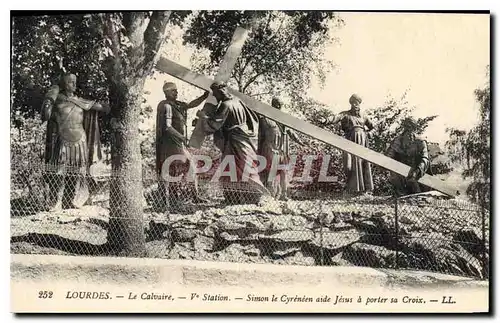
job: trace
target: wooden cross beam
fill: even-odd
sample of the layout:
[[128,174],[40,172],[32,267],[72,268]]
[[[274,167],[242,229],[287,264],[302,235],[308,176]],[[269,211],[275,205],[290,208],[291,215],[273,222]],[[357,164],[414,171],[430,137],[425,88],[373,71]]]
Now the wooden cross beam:
[[[248,96],[233,89],[228,89],[231,93],[239,98],[251,109],[257,113],[314,138],[381,167],[385,169],[406,177],[410,169],[410,167],[400,162],[341,137],[335,134],[299,119]],[[201,89],[209,90],[214,80],[194,72],[174,62],[162,57],[158,62],[156,68],[170,75]],[[457,196],[457,189],[452,188],[436,177],[426,174],[418,182],[440,192],[450,196]]]
[[[238,26],[234,33],[230,44],[225,54],[216,76],[215,77],[215,81],[220,81],[227,82],[231,76],[232,71],[240,54],[248,35],[248,30]],[[205,137],[205,133],[203,129],[203,124],[199,122],[196,125],[189,142],[189,146],[195,148],[200,148],[202,145]],[[206,103],[203,109],[208,115],[210,112],[210,107],[218,105],[214,95],[210,95],[207,99]]]

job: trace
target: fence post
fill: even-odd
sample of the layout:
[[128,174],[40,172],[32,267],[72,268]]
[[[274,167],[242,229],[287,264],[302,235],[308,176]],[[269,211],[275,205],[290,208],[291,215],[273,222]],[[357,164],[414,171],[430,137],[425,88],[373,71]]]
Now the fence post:
[[394,206],[395,214],[395,237],[396,241],[395,262],[395,269],[398,269],[399,267],[398,261],[399,259],[399,228],[398,209],[398,199],[396,196],[395,201],[395,208]]
[[323,220],[325,216],[323,215],[325,214],[321,214],[320,219],[320,243],[321,247],[320,250],[320,265],[323,266],[324,266],[324,249],[323,232],[323,225],[324,221]]
[[480,204],[481,208],[481,212],[482,230],[482,245],[483,243],[482,261],[484,274],[484,278],[485,280],[489,279],[489,265],[486,260],[487,251],[486,246],[486,229],[485,208],[486,204],[483,197]]

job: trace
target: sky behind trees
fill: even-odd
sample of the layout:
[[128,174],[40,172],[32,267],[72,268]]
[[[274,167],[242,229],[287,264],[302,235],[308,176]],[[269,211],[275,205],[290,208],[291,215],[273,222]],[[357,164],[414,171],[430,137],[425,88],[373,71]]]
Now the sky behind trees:
[[[485,14],[376,13],[354,13],[342,12],[341,16],[345,22],[345,26],[341,29],[332,30],[332,37],[336,37],[340,40],[325,51],[339,67],[327,77],[325,88],[311,87],[309,94],[319,101],[326,104],[336,113],[349,108],[348,99],[352,93],[357,93],[364,98],[363,109],[382,106],[388,95],[398,98],[408,89],[407,99],[411,105],[416,105],[415,116],[422,117],[436,114],[440,116],[432,121],[424,134],[429,140],[443,144],[449,138],[444,129],[452,127],[468,130],[478,121],[474,90],[483,85],[486,80],[486,68],[490,60],[490,17]],[[155,80],[147,80],[146,89],[151,93],[148,97],[148,103],[154,107],[164,98],[161,88],[165,81],[174,80],[180,87],[179,99],[189,101],[203,92],[196,89],[192,91],[180,82],[166,75],[161,75]],[[192,50],[184,46],[179,42],[182,32],[177,29],[171,33],[173,38],[166,46],[168,50],[166,56],[189,68]]]
[[455,127],[469,129],[478,121],[474,90],[483,85],[486,79],[486,68],[490,59],[490,19],[488,15],[471,14],[371,13],[341,13],[346,26],[334,34],[340,39],[340,45],[333,46],[327,51],[327,55],[332,55],[340,70],[331,74],[324,89],[315,88],[310,91],[317,99],[331,106],[332,110],[338,112],[349,108],[348,99],[352,92],[358,92],[364,99],[364,108],[380,106],[388,93],[397,98],[408,88],[408,100],[412,105],[416,105],[415,116],[420,117],[437,114],[438,118],[431,122],[425,134],[432,141],[443,143],[449,137],[445,132],[445,127]]

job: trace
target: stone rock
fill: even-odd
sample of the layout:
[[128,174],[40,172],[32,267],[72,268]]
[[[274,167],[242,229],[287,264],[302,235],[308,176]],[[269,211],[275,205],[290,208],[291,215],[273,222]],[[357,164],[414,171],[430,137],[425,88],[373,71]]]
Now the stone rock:
[[321,213],[320,216],[320,221],[321,225],[329,227],[329,226],[333,225],[337,222],[339,221],[339,220],[336,214],[330,209],[332,208],[322,207]]
[[230,205],[215,211],[216,214],[222,216],[239,216],[246,215],[267,214],[268,209],[264,206],[260,206],[253,204],[241,204],[237,205]]
[[422,230],[423,229],[421,225],[418,223],[414,223],[412,224],[407,225],[409,226],[405,226],[406,230],[409,232],[417,232]]
[[408,224],[410,225],[415,223],[415,221],[411,219],[406,215],[403,215],[399,217],[399,222],[403,224]]
[[269,197],[263,197],[259,202],[259,208],[260,206],[259,212],[267,214],[272,214],[279,215],[283,213],[283,209],[280,205],[279,201]]
[[107,228],[109,223],[109,218],[107,215],[99,214],[100,215],[95,215],[87,217],[82,217],[82,220],[87,222],[88,223],[94,224],[99,226],[103,228]]
[[180,260],[181,259],[193,259],[195,255],[193,251],[189,250],[182,250],[178,252]]
[[258,234],[259,230],[247,228],[239,228],[241,229],[225,230],[214,229],[214,235],[216,239],[220,239],[228,241],[249,241],[256,240],[260,237]]
[[242,230],[230,232],[221,232],[219,235],[220,238],[227,241],[254,241],[263,239],[270,240],[278,242],[304,242],[312,240],[314,237],[314,233],[309,230],[286,230],[274,233],[262,233],[246,231]]
[[309,220],[314,220],[318,218],[319,210],[321,210],[321,206],[320,202],[316,201],[292,201],[286,201],[286,206],[283,207],[284,211],[283,214],[287,213],[292,215],[304,217]]
[[281,258],[289,256],[292,256],[297,252],[301,251],[301,247],[299,246],[290,246],[278,250],[274,250],[271,255],[275,258]]
[[348,246],[344,251],[341,258],[354,265],[359,266],[365,266],[377,268],[383,267],[386,268],[390,268],[394,267],[395,263],[395,251],[389,250],[382,246],[371,245],[364,243],[355,243]]
[[166,237],[170,238],[171,237],[172,229],[171,225],[167,223],[156,221],[158,220],[151,220],[149,223],[149,228],[147,229],[147,233],[150,237],[152,239],[162,239]]
[[226,241],[231,241],[229,242],[236,241],[243,241],[256,240],[257,238],[257,236],[253,235],[254,236],[246,235],[244,234],[240,235],[237,233],[242,233],[242,231],[236,231],[238,232],[231,233],[225,232],[221,232],[219,235],[220,238]]
[[330,231],[346,231],[350,229],[354,229],[354,226],[351,224],[350,224],[343,222],[336,222],[336,223],[329,227]]
[[192,241],[199,235],[199,231],[187,228],[175,228],[172,230],[172,234],[171,236],[173,241],[176,242],[188,242]]
[[170,251],[169,254],[169,258],[172,259],[191,259],[195,256],[195,252],[187,245],[184,243],[175,243],[173,247]]
[[176,225],[180,226],[193,224],[195,225],[201,222],[204,217],[203,218],[203,213],[202,211],[198,211],[192,214],[169,214],[168,219],[168,220],[172,225]]
[[[388,214],[381,212],[377,212],[367,219],[357,220],[351,221],[352,226],[365,234],[361,242],[388,247],[391,249],[396,246],[396,230],[394,221],[394,217],[392,214]],[[408,235],[406,228],[400,225],[398,233],[399,236]]]
[[351,266],[354,264],[352,264],[348,261],[342,258],[343,256],[343,252],[341,251],[330,258],[331,265],[336,266]]
[[346,223],[353,221],[353,212],[334,212],[335,218],[336,216],[337,221],[340,221]]
[[434,235],[402,239],[401,246],[407,256],[409,267],[418,269],[434,271],[456,275],[483,278],[483,269],[479,260],[472,255],[463,247],[459,244],[444,240],[439,235],[433,234]]
[[271,220],[268,215],[258,214],[247,214],[249,215],[231,216],[223,216],[214,222],[215,227],[220,231],[231,231],[251,228],[260,231],[265,231],[269,229]]
[[319,232],[315,232],[314,240],[311,242],[314,246],[326,249],[334,250],[336,249],[345,247],[360,240],[360,239],[364,234],[355,229],[351,229],[343,231],[331,231],[325,228]]
[[242,245],[237,243],[233,243],[223,250],[218,252],[214,253],[214,256],[217,261],[228,262],[246,262],[250,260],[250,259],[255,257],[245,254],[246,247]]
[[91,206],[92,208],[93,209],[83,212],[91,217],[95,217],[108,219],[110,210],[109,211],[109,206],[107,207],[97,205],[95,206]]
[[272,234],[259,234],[258,238],[263,238],[273,240],[280,242],[304,242],[311,241],[314,237],[314,233],[309,230],[285,230],[280,232]]
[[447,244],[448,242],[445,236],[439,233],[434,233],[430,234],[423,232],[412,232],[412,234],[401,237],[399,243],[401,250],[405,252],[410,251],[415,251],[417,252],[429,250],[433,248],[442,244]]
[[387,232],[386,228],[383,226],[377,226],[373,221],[369,220],[364,220],[366,221],[354,222],[351,224],[359,230],[360,230],[369,234],[381,234]]
[[298,202],[297,201],[289,200],[285,202],[282,207],[282,214],[285,215],[300,215],[300,210],[297,205],[298,205]]
[[308,225],[308,221],[305,217],[294,215],[282,215],[270,217],[270,221],[268,230],[274,231],[291,230],[302,230]]
[[313,266],[317,263],[316,262],[314,258],[309,256],[305,256],[302,251],[298,251],[292,256],[286,257],[282,259],[278,259],[273,261],[273,263],[283,265],[294,265],[309,266]]
[[201,250],[208,251],[212,250],[215,243],[214,239],[212,237],[208,237],[203,235],[197,235],[193,240],[193,246],[196,251]]
[[476,231],[472,229],[461,230],[457,232],[453,235],[453,239],[471,254],[477,258],[480,258],[485,249],[482,239],[479,236],[480,233],[479,230]]
[[461,246],[457,244],[452,244],[447,246],[441,246],[436,250],[434,252],[429,260],[432,269],[442,272],[447,272],[453,274],[483,278],[483,269],[479,260],[474,257]]
[[212,238],[215,237],[215,230],[216,230],[215,226],[211,225],[208,226],[203,229],[203,233],[205,236],[212,237]]
[[244,250],[243,248],[243,253],[250,256],[259,256],[261,251],[256,247],[252,244],[245,246]]
[[313,235],[309,229],[307,229],[308,221],[304,217],[291,215],[277,215],[273,216],[262,214],[253,214],[249,215],[245,215],[229,217],[230,216],[224,216],[215,221],[213,228],[214,235],[228,241],[244,241],[257,240],[262,238],[267,239],[271,239],[279,241],[307,241],[313,238]]
[[214,256],[214,254],[212,253],[201,250],[197,250],[196,253],[196,258],[194,258],[195,260],[202,261],[215,261]]

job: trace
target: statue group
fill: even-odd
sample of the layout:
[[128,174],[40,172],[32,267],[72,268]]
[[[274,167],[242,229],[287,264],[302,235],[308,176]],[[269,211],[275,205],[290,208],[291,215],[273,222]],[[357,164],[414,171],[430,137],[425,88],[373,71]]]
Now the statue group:
[[[224,82],[214,82],[210,89],[217,102],[209,114],[205,109],[198,110],[197,116],[205,135],[213,135],[222,158],[229,156],[233,158],[236,171],[236,179],[222,176],[220,182],[226,203],[233,204],[257,203],[264,194],[283,200],[288,200],[289,174],[288,170],[279,170],[275,176],[270,177],[270,166],[273,162],[286,163],[290,160],[288,137],[303,147],[306,143],[294,131],[275,121],[259,115],[246,106],[239,98],[231,94]],[[65,74],[57,85],[52,86],[46,93],[42,108],[42,120],[46,122],[45,161],[48,170],[45,177],[49,188],[48,202],[50,210],[55,211],[64,208],[81,208],[89,199],[88,173],[91,166],[102,159],[98,113],[110,113],[109,105],[75,96],[77,78],[74,74]],[[159,192],[163,199],[168,200],[170,207],[182,204],[185,196],[195,203],[207,202],[200,195],[196,175],[185,195],[182,183],[166,181],[161,175],[166,170],[171,177],[186,174],[193,166],[193,158],[189,150],[187,134],[187,111],[201,105],[211,93],[207,91],[201,96],[188,103],[179,100],[176,83],[166,82],[163,87],[165,98],[157,105],[156,128],[156,169],[159,180]],[[426,141],[416,135],[417,123],[413,118],[406,118],[402,125],[403,131],[390,145],[385,155],[412,167],[406,178],[396,174],[390,176],[396,194],[402,195],[420,192],[422,188],[418,181],[429,169],[429,156]],[[354,93],[349,99],[350,109],[339,113],[326,122],[341,125],[344,138],[367,148],[375,128],[373,122],[361,112],[362,97]],[[374,188],[371,164],[360,158],[343,152],[343,165],[347,180],[346,190],[351,193],[370,193]],[[180,155],[184,157],[183,161],[177,160],[164,169],[164,161],[171,155]],[[260,155],[266,160],[266,167],[261,171],[253,161],[257,160]],[[275,96],[270,104],[274,109],[282,109],[283,102]]]

